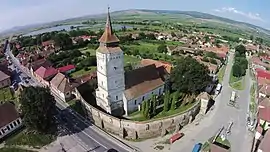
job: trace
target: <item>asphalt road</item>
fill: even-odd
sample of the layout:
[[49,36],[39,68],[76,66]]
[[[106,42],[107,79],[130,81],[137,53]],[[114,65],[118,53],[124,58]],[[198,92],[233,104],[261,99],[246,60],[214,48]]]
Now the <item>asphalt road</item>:
[[[102,135],[96,131],[95,127],[77,114],[71,110],[67,108],[67,104],[62,101],[58,96],[58,95],[53,92],[52,93],[55,97],[57,104],[56,104],[59,109],[61,109],[61,120],[65,120],[64,124],[61,123],[68,131],[70,133],[76,136],[76,139],[80,140],[77,142],[83,142],[83,144],[87,146],[83,148],[86,150],[84,151],[103,152],[104,152],[110,149],[112,149],[117,150],[114,152],[127,152],[132,151],[131,149],[127,150],[126,149],[128,148],[121,148],[124,146],[120,146],[119,142],[115,141],[113,141],[114,139],[105,135],[106,134]],[[10,50],[10,47],[8,46],[6,51],[6,55],[8,55],[11,59],[13,64],[17,69],[18,73],[23,72],[20,74],[24,76],[28,76],[32,79],[29,80],[29,85],[37,86],[41,86],[41,85],[28,71],[24,69],[26,67],[21,66],[20,62],[13,55]]]
[[211,137],[215,135],[222,126],[227,127],[230,121],[234,122],[233,123],[230,135],[227,137],[231,144],[231,148],[232,152],[246,152],[250,151],[251,146],[249,132],[247,128],[247,116],[249,105],[250,97],[250,93],[251,79],[248,71],[245,79],[246,83],[245,86],[245,90],[241,91],[236,91],[238,96],[236,100],[240,108],[231,107],[227,105],[227,104],[230,99],[231,93],[233,89],[229,85],[229,80],[230,72],[232,67],[233,55],[234,54],[230,53],[228,62],[223,81],[223,87],[221,92],[219,96],[215,99],[215,103],[214,110],[208,115],[200,121],[199,125],[197,125],[188,129],[184,137],[178,141],[175,142],[171,147],[170,151],[175,152],[179,151],[188,152],[192,151],[193,147],[196,143],[203,143]]

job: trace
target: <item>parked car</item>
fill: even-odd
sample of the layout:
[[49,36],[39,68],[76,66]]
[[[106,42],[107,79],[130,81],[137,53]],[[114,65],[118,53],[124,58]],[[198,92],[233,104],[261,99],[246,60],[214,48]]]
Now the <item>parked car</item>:
[[194,145],[192,152],[200,152],[202,145],[201,143],[198,143]]
[[175,142],[177,140],[183,137],[184,135],[184,133],[178,133],[174,134],[170,139],[170,142],[171,144]]

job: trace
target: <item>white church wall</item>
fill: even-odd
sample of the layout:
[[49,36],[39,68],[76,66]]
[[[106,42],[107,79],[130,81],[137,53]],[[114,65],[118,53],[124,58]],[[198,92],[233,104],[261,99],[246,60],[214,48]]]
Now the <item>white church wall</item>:
[[[152,96],[153,95],[155,95],[160,96],[164,91],[164,85],[161,86],[153,90],[146,93],[145,94],[138,97],[130,100],[126,102],[126,107],[124,107],[124,110],[127,111],[126,114],[127,116],[127,114],[135,111],[138,110],[138,105],[141,105],[143,101],[149,100]],[[125,106],[125,101],[124,104]]]

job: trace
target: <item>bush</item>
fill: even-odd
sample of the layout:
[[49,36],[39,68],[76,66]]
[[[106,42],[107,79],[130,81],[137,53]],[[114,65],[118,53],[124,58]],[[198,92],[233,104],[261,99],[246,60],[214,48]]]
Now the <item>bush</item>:
[[216,60],[211,58],[210,61],[210,63],[215,64],[217,64],[217,61]]
[[207,57],[204,57],[203,56],[202,61],[207,62],[209,62],[209,59]]

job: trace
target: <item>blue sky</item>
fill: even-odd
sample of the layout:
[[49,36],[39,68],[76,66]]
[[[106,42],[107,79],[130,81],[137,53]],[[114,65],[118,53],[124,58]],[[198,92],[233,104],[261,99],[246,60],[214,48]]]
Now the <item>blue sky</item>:
[[73,17],[77,17],[85,15],[102,13],[106,12],[107,6],[110,5],[112,11],[128,9],[155,9],[178,10],[197,11],[204,12],[236,20],[250,23],[261,26],[270,30],[270,8],[269,10],[270,0],[43,0],[1,0],[0,9],[0,31],[14,27],[36,23],[40,23],[64,19]]

